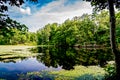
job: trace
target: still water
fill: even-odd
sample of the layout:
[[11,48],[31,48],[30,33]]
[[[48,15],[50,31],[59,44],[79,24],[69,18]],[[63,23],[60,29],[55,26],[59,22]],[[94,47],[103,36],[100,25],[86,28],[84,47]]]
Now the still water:
[[[9,80],[7,79],[12,80],[14,80],[18,78],[19,76],[19,74],[25,74],[27,72],[40,71],[49,69],[48,68],[48,67],[41,63],[36,60],[36,58],[28,58],[28,59],[14,63],[12,62],[6,63],[0,62],[0,78],[3,78]],[[58,69],[59,71],[60,68],[52,68],[50,69],[57,70]]]
[[104,66],[104,64],[108,61],[113,59],[113,55],[111,53],[109,49],[104,49],[106,50],[101,49],[97,50],[93,49],[85,50],[87,49],[80,49],[68,48],[64,48],[46,47],[40,47],[22,48],[24,47],[17,48],[13,47],[15,48],[11,48],[3,50],[1,48],[0,57],[0,78],[10,80],[17,80],[19,78],[19,74],[26,74],[28,72],[41,71],[48,70],[55,70],[66,69],[68,70],[73,69],[73,66],[78,65],[86,65],[84,66],[91,65],[97,65]]

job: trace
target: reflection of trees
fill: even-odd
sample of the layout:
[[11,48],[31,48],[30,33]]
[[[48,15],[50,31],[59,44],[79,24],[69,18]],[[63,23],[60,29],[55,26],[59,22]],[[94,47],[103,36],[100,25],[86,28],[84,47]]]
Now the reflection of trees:
[[[47,66],[50,67],[50,66],[55,67],[62,66],[63,69],[68,69],[66,70],[73,69],[73,66],[78,65],[86,65],[84,66],[91,65],[96,65],[100,64],[98,65],[102,66],[107,62],[105,61],[112,60],[113,58],[112,54],[111,54],[109,49],[103,50],[102,49],[98,50],[92,50],[94,49],[88,50],[84,49],[76,50],[72,48],[54,48],[50,47],[48,48],[44,48],[41,50],[37,50],[40,51],[42,51],[43,54],[42,55],[38,55],[37,58],[37,60],[41,62]],[[42,48],[37,48],[40,49]],[[40,53],[42,52],[38,52]]]
[[75,58],[75,54],[76,54],[73,49],[66,50],[66,48],[62,48],[64,49],[60,48],[59,49],[51,48],[47,49],[43,48],[43,53],[42,51],[43,55],[41,55],[37,56],[37,60],[44,63],[46,66],[51,67],[49,66],[58,67],[58,65],[63,67],[61,68],[68,69],[72,69],[75,64],[75,60],[73,60],[77,58]]
[[75,66],[76,57],[75,59],[76,52],[75,54],[74,50],[69,48],[70,49],[64,48],[59,48],[57,51],[57,55],[55,51],[54,54],[51,58],[57,57],[56,58],[58,63],[58,65],[62,66],[62,68],[67,69],[73,69],[74,64]]
[[81,50],[77,50],[78,56],[77,58],[79,62],[78,64],[85,65],[85,66],[90,65],[97,65],[104,66],[105,65],[107,61],[113,60],[113,56],[110,50],[111,49],[97,49],[99,50],[90,49],[86,50],[88,49],[79,49]]

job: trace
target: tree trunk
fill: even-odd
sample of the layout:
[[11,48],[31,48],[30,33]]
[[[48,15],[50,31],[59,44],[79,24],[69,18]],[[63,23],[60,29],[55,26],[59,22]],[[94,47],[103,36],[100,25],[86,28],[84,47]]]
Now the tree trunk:
[[116,80],[120,79],[120,54],[118,48],[116,44],[116,21],[114,7],[114,2],[113,4],[114,0],[108,0],[109,7],[110,19],[110,36],[111,48],[113,53],[115,57],[116,69]]

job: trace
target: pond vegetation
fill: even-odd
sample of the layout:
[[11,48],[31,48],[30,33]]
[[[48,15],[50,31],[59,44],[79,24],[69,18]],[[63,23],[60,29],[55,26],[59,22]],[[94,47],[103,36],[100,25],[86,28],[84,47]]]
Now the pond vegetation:
[[92,80],[97,80],[95,79],[99,80],[103,80],[105,77],[106,73],[104,69],[100,67],[96,66],[87,66],[89,67],[81,66],[74,66],[74,69],[70,70],[64,70],[64,69],[57,71],[50,71],[36,72],[30,72],[25,75],[21,74],[19,78],[20,79],[42,79],[57,80],[87,80],[85,79],[89,80],[87,79]]
[[36,56],[36,54],[28,52],[30,51],[27,49],[33,47],[31,46],[0,46],[0,61],[3,62],[7,62],[5,63],[12,62],[16,62],[26,58],[28,58]]

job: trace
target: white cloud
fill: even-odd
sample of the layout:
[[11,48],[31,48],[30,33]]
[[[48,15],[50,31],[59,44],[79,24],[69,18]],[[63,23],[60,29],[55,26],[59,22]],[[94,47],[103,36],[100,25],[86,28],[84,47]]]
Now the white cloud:
[[[74,17],[75,16],[80,16],[84,13],[85,13],[91,14],[92,12],[92,8],[90,4],[91,3],[86,2],[82,2],[79,0],[77,1],[73,4],[64,5],[64,4],[66,0],[57,0],[59,1],[54,1],[45,6],[43,6],[40,10],[33,14],[28,17],[24,17],[19,19],[19,21],[27,25],[30,29],[30,31],[35,31],[47,24],[50,23],[55,23],[53,22],[61,23],[65,21],[65,20],[69,18],[70,19]],[[25,9],[21,9],[21,12],[25,13],[29,12],[29,7],[27,10],[27,7],[25,11]]]
[[20,8],[20,11],[21,13],[31,15],[31,11],[30,7],[26,7],[26,9]]

